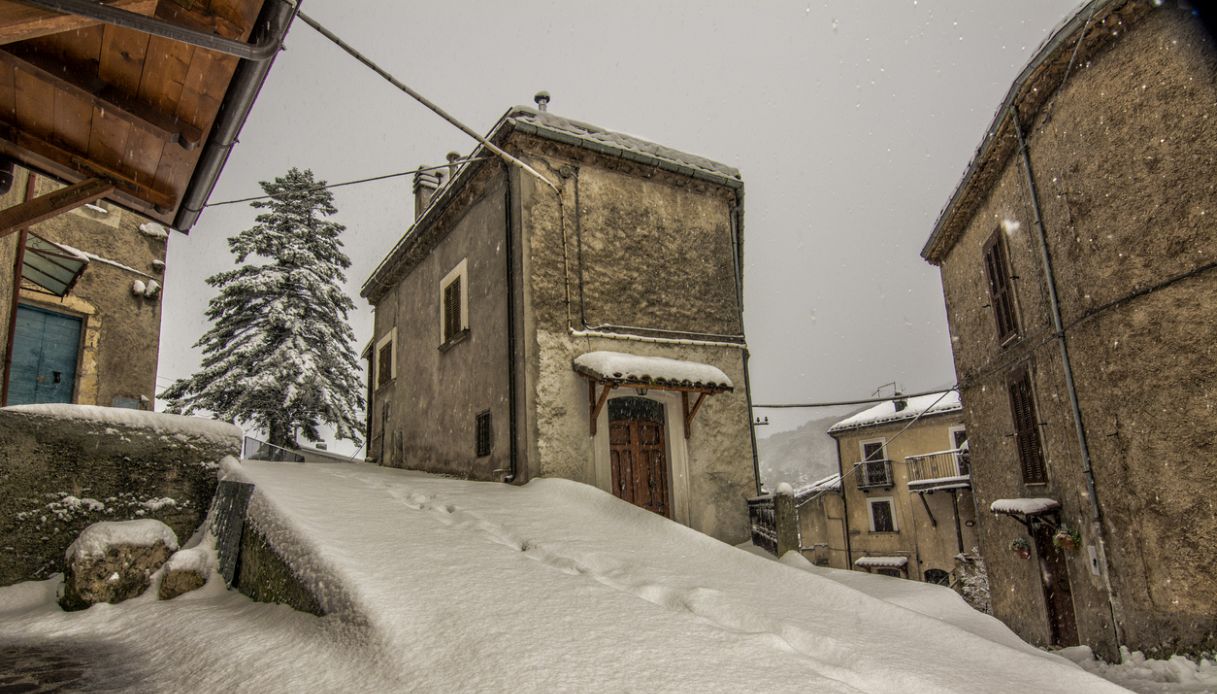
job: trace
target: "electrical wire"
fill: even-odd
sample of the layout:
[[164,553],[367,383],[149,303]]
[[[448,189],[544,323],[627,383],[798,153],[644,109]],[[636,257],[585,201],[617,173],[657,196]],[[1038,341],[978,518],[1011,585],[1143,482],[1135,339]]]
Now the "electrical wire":
[[[450,166],[485,160],[489,157],[468,157],[445,164],[421,167],[415,169],[376,176],[331,184],[324,184],[292,192],[310,192],[380,181],[435,170],[450,168]],[[205,208],[250,202],[271,198],[275,195],[267,194],[205,204]]]
[[[893,400],[893,397],[876,397],[872,398],[844,401],[798,404],[753,404],[752,408],[776,409],[797,408],[816,408],[878,403]],[[897,397],[908,398],[925,396],[943,393],[942,388],[924,392],[907,394],[901,393]],[[956,389],[957,386],[952,386],[948,391]]]

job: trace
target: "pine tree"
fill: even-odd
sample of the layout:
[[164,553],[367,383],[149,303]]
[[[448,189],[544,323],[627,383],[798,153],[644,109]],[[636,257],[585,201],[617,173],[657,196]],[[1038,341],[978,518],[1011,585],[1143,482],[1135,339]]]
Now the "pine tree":
[[353,333],[346,319],[354,304],[341,287],[351,260],[342,252],[342,225],[325,219],[337,213],[331,193],[307,170],[291,169],[285,176],[260,184],[270,199],[253,202],[251,206],[266,210],[257,216],[255,225],[227,240],[240,267],[207,278],[208,284],[219,289],[206,313],[213,325],[195,345],[205,351],[201,369],[189,378],[179,380],[162,393],[171,412],[188,413],[203,409],[222,419],[252,425],[267,432],[270,444],[296,449],[298,432],[311,442],[319,439],[318,426],[325,423],[335,426],[337,437],[360,442],[361,389]]

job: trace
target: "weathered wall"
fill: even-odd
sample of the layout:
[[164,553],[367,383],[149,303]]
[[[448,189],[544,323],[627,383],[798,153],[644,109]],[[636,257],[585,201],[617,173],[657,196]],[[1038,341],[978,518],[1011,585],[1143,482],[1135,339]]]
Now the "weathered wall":
[[[451,474],[474,479],[501,480],[509,466],[509,433],[506,289],[506,177],[500,168],[489,167],[461,193],[463,199],[451,206],[462,213],[438,222],[452,228],[375,307],[375,340],[397,328],[397,379],[376,388],[370,413],[374,442],[384,431],[383,451],[369,450],[381,464]],[[440,282],[463,259],[468,263],[469,331],[464,340],[441,350],[440,321]],[[486,409],[491,411],[493,443],[491,456],[476,458],[475,416]],[[388,402],[391,414],[385,427],[383,406]]]
[[[67,296],[62,298],[38,291],[30,284],[22,290],[21,302],[83,318],[84,333],[73,402],[81,404],[116,405],[118,400],[142,403],[142,409],[152,409],[155,396],[162,295],[134,297],[131,290],[133,281],[164,283],[163,272],[167,241],[145,235],[138,230],[147,219],[103,201],[108,214],[81,207],[31,227],[31,231],[51,241],[62,243],[127,267],[123,268],[98,260],[91,261]],[[25,196],[27,171],[19,169],[12,190],[0,199],[0,208],[18,204]],[[34,193],[39,196],[62,186],[44,177],[38,177]],[[6,334],[11,285],[1,285],[5,320],[3,329]],[[0,255],[6,283],[13,267],[13,256]]]
[[[836,435],[843,475],[843,489],[853,560],[866,556],[907,556],[909,560],[907,575],[909,579],[922,580],[926,571],[936,569],[952,573],[955,565],[954,556],[961,552],[956,528],[956,508],[965,551],[977,545],[974,507],[971,493],[967,489],[957,493],[956,505],[952,504],[952,492],[945,490],[925,494],[928,513],[915,492],[909,490],[907,457],[954,449],[951,427],[960,425],[963,419],[958,413],[927,416],[906,430],[908,420],[842,432]],[[885,439],[886,454],[891,463],[892,487],[859,488],[854,468],[862,459],[861,442]],[[898,532],[871,532],[869,499],[891,498]]]
[[668,423],[667,438],[675,520],[734,544],[749,538],[746,498],[756,494],[750,418],[745,391],[743,350],[740,345],[677,344],[574,335],[571,330],[606,325],[638,328],[618,331],[645,335],[654,330],[733,335],[742,334],[735,282],[731,220],[733,191],[617,161],[611,162],[569,148],[519,137],[511,142],[532,165],[563,185],[563,205],[554,193],[527,176],[518,177],[523,247],[525,317],[523,343],[529,401],[525,422],[529,475],[566,477],[609,489],[607,420],[602,421],[597,438],[590,437],[587,381],[572,370],[573,358],[588,351],[607,350],[709,363],[721,368],[735,384],[735,391],[708,397],[693,422],[691,438],[684,439],[677,394],[651,390],[648,396],[665,403]]
[[[1210,269],[1140,297],[1133,295],[1175,276],[1190,273],[1217,259],[1212,219],[1217,212],[1217,56],[1212,39],[1193,16],[1169,4],[1155,11],[1073,76],[1052,101],[1050,119],[1041,113],[1028,127],[1030,151],[1095,475],[1117,619],[1125,644],[1134,649],[1195,650],[1214,647],[1217,589],[1207,548],[1217,539],[1217,519],[1208,490],[1212,471],[1205,453],[1217,438],[1212,399],[1217,380],[1212,351],[1217,329],[1210,316],[1217,280]],[[1064,522],[1082,530],[1084,549],[1067,557],[1082,641],[1113,655],[1115,640],[1104,577],[1093,573],[1087,548],[1101,549],[1100,538],[1089,523],[1090,505],[1056,340],[1051,339],[1045,287],[1023,166],[1014,158],[941,267],[949,321],[972,444],[977,505],[984,510],[994,498],[1049,496],[1062,502]],[[1010,538],[1025,533],[1015,521],[982,513],[979,522],[993,590],[994,612],[1025,638],[1042,644],[1048,638],[1036,563],[1017,559],[1004,549]],[[1023,485],[1014,446],[1005,378],[1014,364],[1031,362],[1050,481],[1045,485]],[[984,280],[981,245],[1003,219],[1018,222],[1018,230],[1007,234],[1023,339],[1006,349],[998,347]]]
[[828,491],[802,504],[796,501],[804,557],[815,564],[840,569],[849,569],[845,532],[845,510],[841,493],[834,491]]
[[169,525],[180,539],[189,538],[205,517],[216,483],[217,462],[224,456],[239,454],[241,430],[217,424],[220,429],[231,429],[230,435],[202,435],[190,432],[163,434],[137,426],[76,418],[68,419],[0,408],[0,509],[0,585],[42,578],[63,569],[64,551],[82,530],[95,521],[155,518]]

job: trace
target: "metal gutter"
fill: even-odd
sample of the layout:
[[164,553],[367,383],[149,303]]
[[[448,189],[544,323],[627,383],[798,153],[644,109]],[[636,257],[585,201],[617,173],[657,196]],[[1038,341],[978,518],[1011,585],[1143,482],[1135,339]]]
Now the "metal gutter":
[[217,119],[172,223],[172,227],[186,234],[197,221],[237,140],[238,136],[267,77],[299,6],[299,0],[269,0],[254,26],[264,28],[258,39],[258,44],[273,44],[273,50],[264,58],[242,60],[235,73]]

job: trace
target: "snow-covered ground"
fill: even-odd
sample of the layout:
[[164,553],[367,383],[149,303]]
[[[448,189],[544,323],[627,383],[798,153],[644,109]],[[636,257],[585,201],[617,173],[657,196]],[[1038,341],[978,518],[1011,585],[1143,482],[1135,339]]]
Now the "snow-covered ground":
[[236,691],[579,691],[1072,692],[1123,691],[1062,658],[1027,646],[996,620],[973,611],[947,588],[812,566],[791,554],[783,563],[717,542],[589,487],[565,480],[537,480],[524,487],[461,481],[369,466],[251,462],[228,468],[258,485],[250,512],[274,544],[305,560],[298,567],[333,613],[321,619],[278,606],[253,603],[213,579],[204,589],[164,603],[148,596],[119,605],[99,605],[80,613],[61,613],[53,602],[53,581],[0,588],[0,650],[5,643],[104,640],[140,665],[132,687],[147,691],[213,690]]

